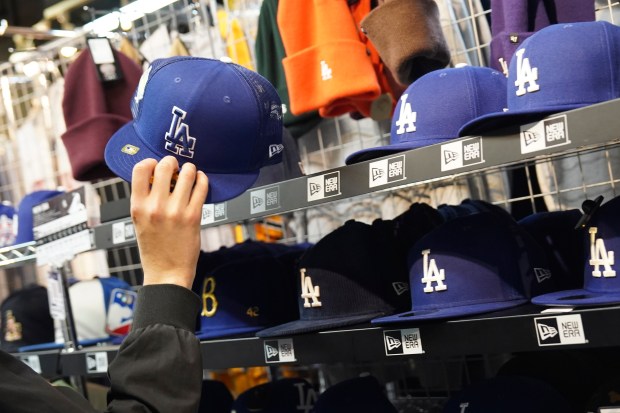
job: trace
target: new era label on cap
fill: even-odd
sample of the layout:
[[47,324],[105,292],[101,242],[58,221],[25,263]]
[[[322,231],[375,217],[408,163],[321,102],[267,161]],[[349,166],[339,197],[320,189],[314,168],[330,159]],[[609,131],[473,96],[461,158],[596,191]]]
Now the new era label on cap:
[[412,329],[394,330],[387,330],[383,332],[385,351],[387,356],[407,355],[414,354],[423,354],[424,352],[422,345],[419,328],[410,328]]
[[292,362],[296,361],[294,349],[293,340],[291,339],[281,339],[277,340],[268,340],[264,341],[265,363],[273,363]]
[[580,314],[569,315],[550,317],[535,318],[534,321],[539,346],[567,345],[572,344],[583,344],[588,342],[585,336],[583,325]]
[[340,170],[326,174],[307,178],[307,198],[308,202],[323,199],[329,197],[341,195],[340,176]]
[[441,145],[441,171],[448,171],[472,165],[480,164],[485,162],[483,156],[483,145],[481,136],[457,141]]
[[369,163],[369,188],[372,188],[390,183],[400,181],[406,179],[405,170],[405,155],[401,155]]
[[522,125],[520,135],[520,145],[522,154],[535,152],[562,145],[570,144],[567,127],[566,115],[559,116],[533,123]]
[[280,196],[279,185],[272,187],[251,191],[250,198],[250,213],[253,214],[261,213],[269,210],[278,209],[280,206]]

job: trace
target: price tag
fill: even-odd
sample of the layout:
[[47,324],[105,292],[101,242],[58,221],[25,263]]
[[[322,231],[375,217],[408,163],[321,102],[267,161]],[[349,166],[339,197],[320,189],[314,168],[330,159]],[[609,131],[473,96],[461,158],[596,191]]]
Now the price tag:
[[43,373],[42,372],[39,356],[37,355],[30,355],[26,356],[20,356],[20,360],[26,364],[33,370],[39,374]]
[[90,353],[86,353],[86,359],[87,373],[106,373],[108,368],[108,357],[106,352],[94,352]]
[[66,309],[63,291],[63,282],[61,274],[55,270],[51,270],[48,274],[48,282],[47,289],[50,313],[51,317],[56,320],[66,320]]
[[85,200],[86,196],[84,187],[69,192],[59,195],[33,207],[33,232],[36,243],[37,257],[37,264],[59,264],[71,259],[78,253],[93,249],[93,238],[88,225],[88,215]]

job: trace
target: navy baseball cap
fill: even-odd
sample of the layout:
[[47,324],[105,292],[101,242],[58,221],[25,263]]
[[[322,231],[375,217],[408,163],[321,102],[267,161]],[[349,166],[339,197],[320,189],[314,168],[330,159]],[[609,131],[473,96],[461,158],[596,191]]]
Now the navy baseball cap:
[[532,413],[548,413],[552,412],[563,413],[571,413],[577,411],[560,392],[546,382],[533,378],[521,376],[499,376],[493,378],[480,381],[467,386],[460,392],[450,398],[444,407],[443,413],[521,413],[525,412]]
[[304,253],[300,260],[296,280],[298,287],[295,295],[299,308],[299,319],[282,325],[259,331],[256,336],[269,337],[310,332],[368,322],[373,318],[402,311],[410,305],[405,261],[398,258],[392,226],[378,220],[371,225],[351,220],[324,237]]
[[0,338],[0,347],[7,352],[16,352],[23,346],[32,345],[54,341],[54,323],[49,311],[48,291],[45,287],[37,285],[30,285],[22,289],[15,291],[5,299],[0,306],[0,324],[2,328]]
[[431,319],[446,319],[489,312],[516,307],[529,301],[531,291],[547,290],[552,281],[551,277],[535,277],[536,269],[543,268],[550,275],[544,262],[534,264],[533,259],[543,259],[540,255],[533,257],[523,236],[524,231],[501,216],[491,212],[482,212],[452,219],[439,226],[418,241],[411,250],[408,257],[411,291],[412,309],[408,312],[372,320],[373,323],[395,323]]
[[200,315],[200,324],[196,334],[199,339],[209,339],[253,332],[298,318],[297,303],[295,297],[296,288],[295,283],[296,279],[292,271],[273,256],[265,255],[256,257],[237,259],[204,271],[197,269],[198,282],[194,284],[194,290],[202,299],[202,309]]
[[262,76],[239,65],[206,58],[184,57],[156,59],[143,75],[135,92],[131,104],[133,120],[117,131],[108,142],[105,152],[105,160],[111,170],[126,181],[130,181],[134,164],[146,158],[162,159],[166,155],[174,155],[181,165],[187,162],[193,163],[209,176],[209,192],[206,203],[221,202],[238,196],[254,184],[262,167],[279,163],[283,158],[281,101],[273,86]]
[[543,249],[549,263],[549,268],[555,279],[558,290],[567,290],[579,288],[583,285],[583,269],[585,261],[585,252],[583,247],[584,233],[582,229],[575,229],[582,215],[580,211],[576,209],[571,210],[540,212],[529,215],[519,220],[518,224],[530,234]]
[[386,146],[363,149],[346,157],[346,164],[351,164],[391,154],[444,142],[458,137],[459,129],[466,123],[485,114],[503,110],[506,106],[506,79],[500,72],[484,67],[465,66],[458,68],[449,68],[438,70],[425,74],[409,86],[401,96],[395,108],[391,123],[390,144]]
[[396,413],[397,411],[386,395],[378,380],[372,376],[362,376],[340,382],[330,387],[320,395],[315,405],[313,413],[353,412],[360,413]]
[[514,219],[508,211],[497,205],[492,204],[486,201],[481,200],[465,199],[458,205],[443,204],[438,207],[438,211],[442,218],[446,221],[462,216],[465,216],[481,212],[490,212],[495,213],[504,218],[514,222]]
[[232,413],[307,413],[311,411],[316,402],[318,397],[318,393],[310,383],[302,378],[283,378],[285,379],[276,380],[255,386],[241,393],[234,402],[232,408]]
[[17,231],[15,240],[15,244],[19,244],[34,241],[33,224],[33,207],[46,201],[47,200],[63,193],[62,191],[46,190],[41,190],[32,192],[24,196],[17,207],[16,222],[14,221],[13,225],[17,225]]
[[517,49],[510,62],[507,86],[507,110],[480,116],[463,126],[459,132],[460,137],[507,126],[523,124],[539,120],[550,114],[570,110],[620,97],[620,27],[604,21],[555,24],[543,28],[524,41]]
[[223,382],[215,380],[207,380],[202,381],[201,395],[199,407],[197,413],[230,413],[234,398],[230,391]]
[[620,217],[618,213],[620,209],[620,197],[616,197],[603,204],[595,211],[588,224],[585,233],[586,241],[586,258],[583,270],[583,288],[579,289],[560,291],[533,297],[531,301],[535,304],[553,306],[587,306],[608,305],[620,303],[620,267],[615,258],[615,252],[620,251]]

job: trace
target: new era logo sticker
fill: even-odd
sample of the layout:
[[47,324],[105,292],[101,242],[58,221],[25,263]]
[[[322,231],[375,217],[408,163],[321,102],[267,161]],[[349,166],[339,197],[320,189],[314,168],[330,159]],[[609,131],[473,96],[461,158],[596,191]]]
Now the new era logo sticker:
[[314,201],[330,197],[341,195],[340,176],[340,170],[326,174],[317,176],[309,177],[307,181],[307,201]]
[[293,343],[293,339],[282,339],[278,340],[270,340],[264,341],[264,345],[265,359],[266,363],[273,363],[292,362],[296,361],[295,356]]
[[369,163],[369,189],[390,183],[401,181],[406,179],[405,158],[404,154],[386,159]]
[[461,140],[441,145],[441,171],[445,171],[452,170],[472,165],[480,164],[484,162],[483,151],[483,146],[482,139],[478,137]]
[[520,145],[522,154],[535,152],[571,143],[568,135],[566,115],[556,117],[538,122],[522,125],[520,135]]
[[108,369],[108,358],[106,352],[98,352],[94,353],[86,353],[86,361],[87,373],[106,373]]
[[226,220],[227,218],[227,202],[215,204],[204,204],[202,210],[201,225],[204,225]]
[[587,343],[584,332],[581,315],[577,314],[568,315],[553,317],[534,318],[534,322],[539,346],[567,345],[572,344],[582,344]]
[[414,354],[420,354],[424,353],[421,340],[419,328],[410,328],[412,329],[394,330],[387,330],[383,332],[385,352],[387,356],[407,355]]
[[271,210],[278,209],[280,206],[280,195],[279,186],[275,186],[273,187],[266,188],[255,190],[250,193],[250,210],[251,214],[255,214],[260,213]]

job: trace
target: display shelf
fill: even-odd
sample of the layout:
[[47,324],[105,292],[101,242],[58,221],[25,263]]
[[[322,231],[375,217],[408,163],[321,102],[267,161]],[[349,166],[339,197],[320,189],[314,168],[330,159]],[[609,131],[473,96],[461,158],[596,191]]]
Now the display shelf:
[[[234,199],[220,204],[204,205],[202,227],[236,222],[284,213],[338,200],[427,181],[512,164],[542,156],[553,156],[585,148],[598,146],[620,140],[620,99],[606,102],[550,116],[533,124],[506,128],[483,136],[468,137],[400,153],[270,185],[251,189]],[[105,249],[136,243],[131,220],[127,218],[103,224],[94,229],[96,248]]]
[[36,253],[35,242],[29,242],[11,246],[0,248],[0,269],[16,267],[32,262],[36,261]]
[[[620,330],[613,327],[620,316],[620,306],[575,310],[567,312],[542,312],[544,308],[532,305],[524,305],[509,310],[449,321],[410,322],[385,326],[366,324],[314,333],[270,338],[258,338],[250,335],[204,341],[201,344],[204,368],[216,370],[225,368],[293,364],[297,365],[394,361],[405,357],[443,357],[480,354],[496,354],[544,350],[600,348],[620,345]],[[119,346],[99,346],[85,348],[61,354],[62,373],[66,375],[100,375],[106,373],[108,366],[115,356]],[[50,352],[20,354],[15,356],[43,354],[42,364],[50,358]]]
[[18,353],[14,353],[13,355],[20,360],[31,367],[37,373],[50,377],[61,375],[61,361],[60,363],[61,352],[58,348],[54,350],[45,350],[28,352]]

